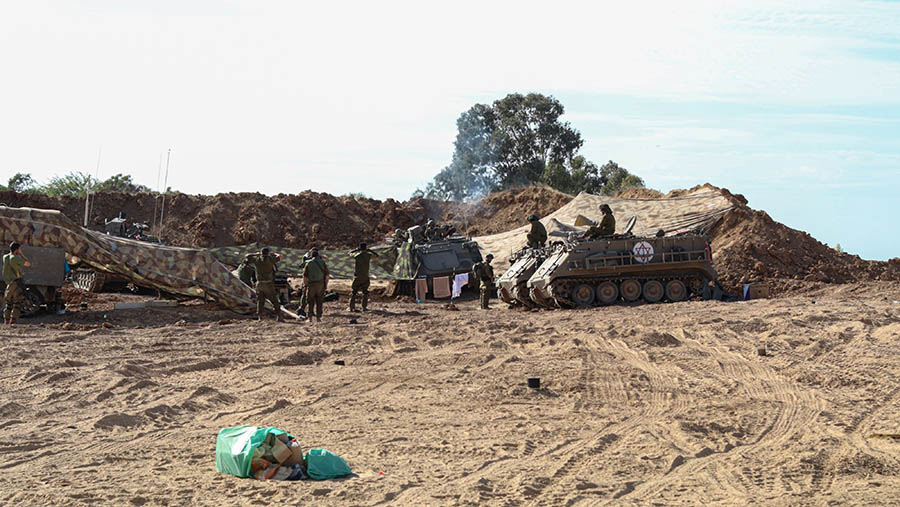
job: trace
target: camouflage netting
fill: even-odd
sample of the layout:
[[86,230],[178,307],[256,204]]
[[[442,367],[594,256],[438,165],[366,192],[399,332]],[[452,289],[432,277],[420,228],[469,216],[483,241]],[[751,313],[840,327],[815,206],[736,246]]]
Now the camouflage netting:
[[140,286],[193,297],[208,297],[227,308],[242,313],[253,311],[256,305],[251,299],[252,290],[231,273],[230,269],[218,261],[209,251],[167,246],[114,237],[80,227],[58,211],[0,206],[0,232],[4,245],[14,241],[33,246],[61,248],[99,271],[118,275]]
[[[685,230],[698,229],[705,232],[735,206],[721,190],[708,186],[703,186],[675,197],[659,198],[630,198],[608,197],[582,193],[565,205],[541,220],[545,226],[552,242],[554,236],[562,236],[571,231],[584,231],[586,227],[573,226],[579,214],[598,222],[602,216],[599,208],[601,204],[609,204],[616,218],[616,230],[621,233],[629,218],[635,216],[637,221],[633,231],[635,235],[654,235],[660,228],[670,233]],[[520,249],[525,243],[530,224],[507,232],[474,238],[484,254],[493,253],[497,267],[505,267],[511,254]]]
[[[370,270],[370,278],[380,280],[391,280],[395,278],[392,273],[397,256],[397,251],[395,247],[386,245],[369,248],[379,256],[371,259]],[[353,279],[355,260],[350,255],[348,250],[320,250],[320,254],[327,263],[331,278],[338,279]],[[282,259],[278,264],[278,269],[281,274],[298,277],[302,275],[302,271],[304,266],[303,257],[307,250],[276,247],[272,245],[271,250],[281,255]],[[258,252],[262,246],[257,243],[252,243],[246,245],[206,249],[221,263],[230,266],[237,266],[246,254]]]

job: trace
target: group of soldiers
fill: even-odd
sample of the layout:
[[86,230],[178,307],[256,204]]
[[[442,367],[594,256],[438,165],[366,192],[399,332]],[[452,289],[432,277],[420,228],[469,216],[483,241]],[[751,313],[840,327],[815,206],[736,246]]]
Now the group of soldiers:
[[[277,264],[282,257],[277,253],[272,252],[266,247],[255,253],[247,254],[237,269],[238,276],[246,285],[255,286],[257,297],[257,320],[262,320],[266,301],[270,302],[275,310],[276,320],[282,321],[281,306],[275,286],[275,274],[277,270]],[[330,274],[326,261],[319,253],[318,248],[312,248],[304,255],[302,273],[303,286],[300,304],[300,314],[306,317],[310,323],[314,317],[316,322],[321,321],[325,296],[330,278]],[[348,253],[355,261],[354,271],[349,308],[350,312],[357,312],[356,303],[361,294],[361,311],[368,311],[371,259],[379,255],[368,248],[364,242]]]

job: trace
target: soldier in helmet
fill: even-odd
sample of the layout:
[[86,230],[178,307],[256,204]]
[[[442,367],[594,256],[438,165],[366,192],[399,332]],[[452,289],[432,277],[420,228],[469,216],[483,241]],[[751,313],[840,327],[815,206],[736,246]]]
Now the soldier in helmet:
[[358,292],[362,292],[362,312],[367,311],[370,281],[369,274],[371,257],[378,257],[377,253],[367,248],[367,244],[362,242],[358,248],[350,251],[349,254],[355,259],[354,276],[351,289],[352,291],[348,309],[352,312],[356,312],[356,302]]
[[424,236],[426,241],[432,241],[436,239],[437,229],[434,220],[428,219],[425,226]]
[[256,320],[261,320],[266,299],[270,301],[274,308],[276,316],[276,320],[282,321],[280,310],[280,302],[278,298],[274,283],[274,277],[277,270],[277,262],[282,258],[279,254],[270,252],[269,248],[265,247],[255,254],[248,254],[247,259],[248,263],[252,265],[256,273],[257,313]]
[[588,239],[594,239],[611,236],[615,234],[615,219],[611,209],[608,204],[603,204],[599,207],[603,216],[599,224],[595,226],[591,226],[588,231],[583,236]]
[[480,282],[480,303],[482,309],[489,309],[489,303],[491,290],[494,280],[494,275],[493,268],[491,265],[493,258],[493,254],[487,254],[484,261],[476,264],[473,268],[474,274]]
[[526,218],[531,224],[531,229],[527,236],[528,247],[533,248],[539,248],[544,247],[548,237],[546,229],[535,214],[531,214]]

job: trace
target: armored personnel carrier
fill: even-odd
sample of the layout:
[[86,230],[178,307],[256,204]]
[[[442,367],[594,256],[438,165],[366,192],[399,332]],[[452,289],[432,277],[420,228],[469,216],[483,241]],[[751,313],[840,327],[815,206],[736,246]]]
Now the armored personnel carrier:
[[671,236],[634,237],[631,233],[596,239],[572,237],[542,263],[527,282],[530,300],[541,306],[570,308],[614,304],[621,301],[630,302],[642,301],[649,303],[683,301],[693,297],[725,300],[731,298],[717,282],[717,274],[712,265],[712,254],[707,235],[688,233]]
[[561,248],[561,243],[556,246],[537,248],[524,248],[510,257],[511,266],[497,279],[498,295],[500,299],[511,305],[532,308],[536,306],[529,296],[529,291],[527,285],[528,281],[537,269],[552,253],[557,248]]
[[[398,255],[394,268],[394,275],[397,280],[396,294],[414,294],[415,280],[422,277],[427,280],[429,293],[433,290],[433,278],[471,272],[474,265],[483,260],[477,242],[465,237],[457,235],[428,240],[421,226],[414,226],[395,235],[394,243],[398,250]],[[470,287],[477,283],[470,279]]]
[[[105,288],[116,290],[128,289],[134,293],[140,289],[122,278],[95,270],[89,266],[81,265],[79,258],[73,258],[72,282],[75,287],[90,292],[99,292]],[[105,220],[104,227],[104,232],[108,235],[145,242],[160,243],[158,238],[148,235],[149,226],[145,224],[134,223],[129,227],[123,212],[117,217]]]

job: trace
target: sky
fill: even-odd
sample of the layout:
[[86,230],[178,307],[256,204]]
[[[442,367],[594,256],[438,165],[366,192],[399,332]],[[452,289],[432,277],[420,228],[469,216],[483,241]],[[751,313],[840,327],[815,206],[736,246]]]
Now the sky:
[[775,219],[866,259],[900,257],[900,2],[771,1],[557,2],[331,2],[192,0],[31,0],[4,3],[0,32],[0,181],[17,172],[29,172],[40,182],[78,169],[104,178],[117,173],[131,174],[136,181],[157,189],[161,154],[172,148],[168,185],[192,195],[245,190],[267,194],[313,191],[405,200],[451,160],[456,118],[475,103],[489,103],[510,93],[537,92],[557,97],[567,109],[564,117],[586,140],[581,153],[599,164],[611,159],[644,178],[647,186],[664,191],[708,182],[741,194]]

